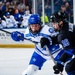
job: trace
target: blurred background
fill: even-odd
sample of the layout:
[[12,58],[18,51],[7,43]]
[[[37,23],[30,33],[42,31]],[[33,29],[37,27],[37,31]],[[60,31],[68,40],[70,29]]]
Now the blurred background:
[[[75,24],[75,0],[0,0],[0,27],[1,29],[5,29],[5,30],[10,32],[15,31],[19,31],[24,33],[26,28],[28,27],[28,20],[31,14],[39,14],[41,19],[41,23],[44,25],[46,24],[50,26],[51,26],[50,20],[50,16],[55,12],[60,11],[64,12],[66,15],[66,17],[67,21],[73,24]],[[34,47],[32,43],[32,46],[31,43],[30,42],[25,40],[25,42],[23,42],[17,43],[12,40],[9,34],[6,33],[0,30],[0,42],[1,40],[0,45],[0,47],[5,47],[9,46],[7,47],[12,47],[12,48],[16,46],[19,47]],[[29,46],[30,44],[31,46]]]
[[[74,0],[0,0],[0,16],[2,17],[7,13],[5,12],[10,12],[11,15],[13,15],[16,21],[20,22],[20,19],[23,17],[18,17],[17,15],[17,18],[15,14],[17,14],[17,13],[22,16],[23,16],[24,21],[25,19],[26,18],[22,15],[29,14],[37,13],[41,16],[39,17],[45,16],[45,19],[40,21],[42,22],[49,23],[50,21],[49,22],[50,17],[52,14],[53,13],[57,11],[61,11],[65,13],[67,17],[67,20],[72,23],[74,23],[74,16],[73,18],[74,14],[73,11],[74,13],[74,4],[73,6]],[[20,27],[19,25],[18,27]]]

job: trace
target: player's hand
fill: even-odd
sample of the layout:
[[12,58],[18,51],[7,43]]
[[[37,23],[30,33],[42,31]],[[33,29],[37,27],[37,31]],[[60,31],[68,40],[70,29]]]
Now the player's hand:
[[42,37],[44,38],[41,38],[40,42],[41,44],[42,49],[45,45],[49,46],[50,44],[50,42],[48,38]]
[[63,71],[63,68],[64,66],[58,63],[57,64],[53,66],[54,74],[58,74]]
[[23,42],[24,38],[24,34],[17,31],[15,31],[11,33],[11,36],[14,41],[18,41],[22,40]]

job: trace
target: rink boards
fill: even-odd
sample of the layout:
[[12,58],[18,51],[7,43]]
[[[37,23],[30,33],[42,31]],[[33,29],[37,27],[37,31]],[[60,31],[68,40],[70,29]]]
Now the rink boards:
[[[0,30],[0,48],[7,48],[5,47],[10,48],[34,48],[34,44],[31,42],[26,40],[18,42],[16,42],[13,40],[12,39],[10,35],[10,34],[7,33]],[[14,28],[16,29],[10,28],[12,29],[2,29],[9,32],[17,31],[21,31],[19,32],[25,33],[25,30],[27,29],[23,28]]]

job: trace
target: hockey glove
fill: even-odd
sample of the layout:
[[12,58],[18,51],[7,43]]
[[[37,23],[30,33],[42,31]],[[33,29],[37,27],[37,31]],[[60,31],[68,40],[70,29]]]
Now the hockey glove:
[[63,68],[64,66],[58,63],[57,64],[53,66],[54,74],[58,74],[63,71]]
[[41,38],[40,42],[41,44],[42,49],[45,45],[49,46],[50,44],[50,42],[48,38],[42,37],[44,38]]
[[[67,75],[75,75],[75,59],[74,57],[71,61],[66,64],[65,69],[65,71],[69,74]],[[72,74],[70,74],[70,73],[71,73]]]
[[11,33],[11,36],[14,41],[18,41],[22,40],[23,42],[24,38],[24,34],[17,31],[15,31]]

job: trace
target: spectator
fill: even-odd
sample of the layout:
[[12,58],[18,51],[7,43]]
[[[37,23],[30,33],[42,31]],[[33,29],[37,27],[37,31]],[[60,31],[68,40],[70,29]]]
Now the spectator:
[[6,22],[4,20],[3,21],[1,17],[0,20],[0,28],[6,28]]
[[69,17],[68,15],[68,12],[66,10],[66,6],[65,5],[61,5],[61,10],[60,11],[64,13],[66,16],[67,21]]
[[27,28],[28,26],[28,20],[29,19],[25,20],[24,19],[21,15],[20,19],[20,23],[19,21],[20,26],[19,24],[20,28]]
[[71,6],[69,2],[66,2],[65,4],[66,8],[66,12],[67,11],[69,16],[68,21],[73,23],[73,20],[72,22],[73,18],[73,12],[71,7],[69,6]]
[[20,2],[20,4],[18,6],[19,11],[21,15],[24,15],[25,9],[25,4],[22,2]]
[[30,14],[29,6],[26,6],[25,11],[26,16],[27,15]]
[[16,21],[20,21],[20,16],[21,16],[18,9],[15,9],[14,17]]
[[26,15],[23,15],[23,17],[22,26],[26,28],[28,25],[28,20],[31,15],[28,11],[24,14]]
[[0,2],[0,17],[2,17],[2,2]]
[[51,4],[47,3],[46,2],[45,8],[45,12],[48,17],[49,19],[51,15]]
[[10,15],[10,13],[8,11],[4,17],[6,22],[6,27],[9,28],[16,28],[17,27],[17,23],[18,23],[14,18],[14,16]]
[[38,7],[37,11],[38,9],[38,13],[41,17],[42,7],[42,2],[40,0],[38,3]]
[[61,2],[62,4],[61,0],[54,0],[54,12],[59,11],[61,6]]
[[15,6],[14,2],[10,2],[9,8],[13,8],[13,10]]
[[44,17],[42,12],[41,20],[42,24],[44,21],[46,24],[49,23],[49,20],[47,15],[45,13]]
[[5,14],[6,10],[6,3],[4,1],[2,4],[2,16]]

